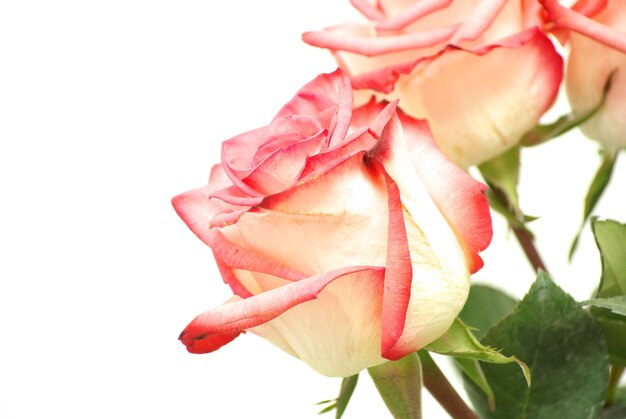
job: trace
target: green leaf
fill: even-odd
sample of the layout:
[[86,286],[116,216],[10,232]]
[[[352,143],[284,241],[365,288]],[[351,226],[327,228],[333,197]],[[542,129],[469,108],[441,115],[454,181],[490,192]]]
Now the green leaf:
[[600,298],[588,300],[581,303],[582,306],[590,306],[602,308],[609,310],[613,313],[620,316],[626,316],[626,295],[621,296],[606,298]]
[[514,308],[517,303],[515,299],[496,289],[485,285],[472,285],[469,294],[467,301],[458,317],[473,330],[472,331],[477,338],[481,339],[489,328],[498,322]]
[[577,247],[580,235],[585,225],[587,220],[593,211],[609,182],[611,178],[617,157],[617,152],[604,150],[601,164],[593,179],[585,198],[583,217],[581,225],[571,245],[569,253],[569,259],[571,260]]
[[590,311],[601,328],[604,334],[608,349],[610,362],[615,365],[626,366],[626,320],[623,313],[624,299],[626,295],[626,225],[610,220],[602,221],[592,218],[591,225],[601,257],[602,265],[602,276],[595,299],[590,301],[596,302]]
[[524,146],[529,147],[541,144],[557,137],[567,132],[585,122],[597,112],[600,106],[596,106],[591,110],[576,116],[573,113],[569,113],[560,117],[553,123],[543,125],[539,124],[533,130],[529,132],[522,138],[521,143]]
[[464,379],[468,379],[474,382],[483,392],[487,397],[490,410],[495,410],[495,395],[489,384],[483,371],[479,361],[465,358],[455,358],[454,365],[462,371]]
[[526,386],[518,369],[508,365],[498,366],[483,363],[482,368],[494,392],[497,403],[495,411],[490,411],[486,397],[473,383],[467,383],[468,394],[483,418],[501,418],[550,419],[555,418],[582,419],[593,418],[599,415],[607,389],[608,367],[606,348],[600,329],[587,312],[567,294],[551,281],[547,275],[541,271],[528,293],[511,314],[489,330],[483,340],[484,344],[501,348],[504,354],[516,356],[528,362],[533,378],[530,388]]
[[491,363],[500,364],[516,363],[518,364],[528,383],[530,386],[530,375],[527,365],[513,356],[509,357],[505,356],[495,349],[482,345],[475,337],[467,326],[461,320],[456,319],[445,334],[422,349],[457,358],[467,358]]
[[425,347],[425,350],[453,357],[455,358],[455,363],[466,375],[470,379],[482,390],[487,397],[489,405],[492,409],[496,402],[492,391],[480,365],[476,361],[480,360],[486,362],[499,364],[518,363],[529,386],[531,381],[530,372],[525,364],[514,357],[506,357],[499,352],[483,345],[478,341],[467,326],[462,321],[457,319],[445,334],[435,341]]
[[589,119],[600,109],[604,102],[607,94],[610,88],[615,71],[613,71],[606,80],[602,97],[599,104],[588,111],[577,115],[570,113],[562,116],[553,123],[544,125],[538,125],[521,139],[521,144],[528,147],[538,145],[557,137],[580,125]]
[[349,377],[343,378],[339,395],[337,399],[321,401],[316,404],[319,405],[333,403],[321,410],[318,414],[326,413],[336,409],[336,419],[340,419],[344,413],[348,403],[357,385],[359,374],[354,375]]
[[[318,414],[322,414],[327,413],[335,409],[336,407],[336,403],[333,402],[333,403],[328,406],[327,406],[318,412]],[[320,403],[317,404],[321,404],[321,401]]]
[[610,361],[612,365],[626,366],[626,321],[607,317],[593,313],[595,320],[603,332]]
[[417,353],[412,353],[399,360],[387,362],[381,365],[369,368],[368,371],[384,402],[389,410],[396,419],[421,419],[421,402],[422,374],[420,361]]
[[602,264],[602,278],[596,296],[598,298],[603,298],[626,295],[626,225],[610,220],[600,221],[592,218],[591,225],[599,251],[600,251]]

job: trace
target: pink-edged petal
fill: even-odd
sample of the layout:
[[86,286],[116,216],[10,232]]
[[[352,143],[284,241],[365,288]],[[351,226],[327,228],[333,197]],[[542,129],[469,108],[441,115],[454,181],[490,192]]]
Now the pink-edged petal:
[[352,5],[364,16],[370,19],[375,20],[381,20],[385,18],[385,14],[380,8],[378,1],[375,1],[375,4],[367,0],[349,0]]
[[547,19],[547,17],[543,7],[539,1],[535,0],[522,0],[522,28],[525,29],[536,27],[543,28]]
[[[611,48],[584,35],[572,33],[570,37],[571,48],[567,65],[566,88],[568,99],[575,115],[583,114],[594,108],[604,98],[603,106],[588,120],[580,127],[585,135],[601,143],[608,149],[617,149],[626,146],[626,83],[626,54]],[[594,16],[595,21],[612,28],[626,28],[626,3],[613,1],[608,3],[607,7]],[[606,82],[612,74],[610,89],[604,94]]]
[[378,30],[395,31],[400,30],[429,14],[447,7],[451,4],[453,0],[422,0],[411,6],[402,13],[390,17],[377,23]]
[[277,193],[294,185],[298,180],[305,166],[308,157],[318,155],[327,137],[324,132],[313,137],[281,148],[277,150],[270,155],[249,174],[243,181],[249,186],[265,195]]
[[337,101],[338,107],[337,112],[335,113],[333,122],[329,130],[330,135],[329,140],[326,144],[326,150],[342,142],[349,131],[353,104],[353,98],[352,87],[349,79],[339,68],[334,74],[340,75],[335,79],[339,81],[337,91],[338,97]]
[[196,339],[187,343],[186,346],[188,352],[195,354],[203,354],[213,352],[225,345],[229,343],[239,336],[242,332],[235,332],[231,333],[226,333],[209,336],[205,338],[201,339]]
[[470,272],[474,273],[483,266],[483,262],[479,255],[480,251],[485,250],[491,241],[493,233],[489,207],[484,193],[486,189],[485,185],[475,180],[464,171],[452,163],[438,148],[431,134],[426,121],[416,120],[400,112],[400,117],[412,162],[418,174],[423,181],[434,201],[463,244],[469,263]]
[[222,163],[226,174],[234,186],[244,193],[252,197],[262,196],[262,193],[247,184],[243,180],[270,155],[278,149],[294,144],[319,135],[322,129],[317,121],[307,116],[292,115],[273,119],[271,125],[241,134],[226,141],[222,145]]
[[364,127],[354,130],[351,136],[339,147],[321,154],[308,158],[300,179],[300,184],[305,183],[332,170],[358,154],[372,147],[378,138],[372,136],[369,128]]
[[226,174],[222,165],[220,164],[216,164],[211,167],[208,184],[211,186],[211,190],[218,190],[232,185],[232,183]]
[[[532,29],[502,40],[497,44],[471,50],[448,48],[435,57],[416,63],[411,73],[399,79],[394,96],[400,99],[403,110],[413,117],[427,119],[439,147],[456,165],[466,167],[484,162],[502,153],[517,143],[525,133],[532,129],[543,114],[552,104],[556,98],[563,73],[562,59],[549,39],[537,29]],[[463,77],[458,77],[458,68],[463,68]]]
[[386,127],[380,140],[368,155],[382,164],[386,172],[399,189],[413,274],[409,304],[407,308],[406,321],[401,335],[393,347],[393,354],[400,355],[414,351],[429,343],[445,332],[463,306],[469,290],[469,263],[465,255],[463,247],[452,227],[434,201],[410,158],[410,149],[400,120],[395,116]]
[[214,256],[217,266],[222,277],[224,282],[230,287],[234,295],[244,299],[253,296],[252,292],[239,280],[235,274],[232,267],[227,264],[214,252]]
[[385,271],[383,296],[381,354],[385,359],[396,360],[408,354],[396,346],[403,333],[406,319],[406,314],[410,299],[413,273],[404,220],[402,204],[400,197],[400,192],[395,182],[386,174],[382,164],[374,160],[370,162],[384,175],[388,195],[387,199],[389,219],[388,224],[387,264]]
[[369,89],[383,93],[391,93],[394,89],[396,83],[401,76],[402,75],[408,74],[423,60],[419,60],[418,62],[413,61],[387,67],[370,72],[353,76],[351,78],[352,84],[354,89]]
[[607,6],[609,0],[580,0],[572,6],[572,10],[573,10],[586,16],[590,17],[594,15],[599,12]]
[[227,209],[223,211],[218,213],[211,219],[210,224],[211,227],[222,227],[236,223],[240,217],[251,208],[246,207],[237,210]]
[[260,294],[269,290],[284,286],[295,281],[291,281],[280,277],[265,273],[233,268],[232,271],[239,282],[254,295]]
[[479,4],[475,7],[469,17],[465,19],[459,30],[455,33],[451,40],[450,44],[458,44],[463,41],[476,39],[484,33],[492,24],[500,12],[509,0],[481,0]]
[[358,127],[368,127],[370,132],[377,138],[379,138],[384,128],[394,114],[397,108],[398,101],[396,100],[389,102],[377,102],[374,96],[368,103],[353,110],[352,125]]
[[279,194],[268,197],[255,212],[248,212],[235,224],[222,229],[226,237],[234,243],[283,266],[290,266],[299,272],[311,274],[329,271],[347,265],[362,265],[385,266],[387,234],[387,196],[384,181],[376,171],[364,164],[362,151],[323,174]]
[[233,206],[250,207],[257,205],[263,200],[263,197],[251,197],[242,193],[240,189],[231,186],[231,187],[226,188],[210,193],[209,197],[217,199]]
[[[276,117],[277,118],[293,115],[302,115],[318,119],[322,124],[326,124],[329,135],[329,146],[341,141],[348,132],[353,104],[352,88],[349,80],[340,68],[332,73],[320,75],[303,87],[279,112]],[[328,110],[332,111],[326,114],[331,118],[327,121],[320,119],[320,114]]]
[[621,52],[626,53],[626,33],[622,32],[591,19],[582,14],[561,5],[555,0],[541,0],[548,13],[550,18],[557,28],[570,30],[584,35]]
[[216,225],[213,221],[215,217],[221,214],[233,212],[241,208],[222,201],[211,198],[211,194],[220,189],[228,185],[232,185],[226,176],[221,166],[214,166],[211,172],[209,185],[180,194],[172,199],[172,204],[176,212],[185,223],[202,241],[206,241],[209,234],[209,230]]
[[304,273],[292,268],[287,264],[282,264],[267,256],[250,250],[231,241],[219,230],[212,230],[208,238],[207,243],[211,248],[215,256],[221,260],[224,264],[233,268],[269,274],[281,278],[291,281],[297,281],[307,277]]
[[361,214],[378,213],[377,209],[386,208],[378,199],[383,198],[381,202],[386,202],[386,188],[384,182],[379,173],[368,166],[364,162],[364,151],[359,151],[330,168],[323,174],[278,194],[266,197],[260,207],[273,211],[306,215],[326,214],[328,215],[353,211]]
[[247,331],[261,336],[282,349],[302,360],[322,374],[330,376],[351,376],[366,368],[386,362],[380,355],[382,298],[384,270],[368,270],[345,276],[334,281],[319,294],[317,299],[294,307],[273,320]]
[[233,301],[215,308],[197,316],[184,330],[179,338],[189,351],[194,353],[211,352],[228,343],[244,331],[272,320],[293,307],[311,300],[315,299],[324,288],[337,279],[350,274],[369,270],[382,269],[370,267],[348,267],[310,277],[242,300]]
[[354,137],[347,141],[340,147],[318,155],[310,157],[307,161],[305,166],[302,172],[299,184],[303,184],[328,172],[352,158],[357,154],[369,149],[376,142],[376,138],[372,136],[367,128],[360,128],[354,132]]
[[303,41],[313,46],[334,50],[345,51],[363,55],[369,57],[401,51],[429,47],[443,42],[449,39],[456,31],[459,25],[455,24],[421,32],[409,33],[386,37],[375,37],[373,32],[370,36],[351,35],[343,31],[329,30],[318,32],[307,32],[302,35]]
[[309,157],[301,174],[300,183],[304,183],[310,179],[324,174],[351,158],[356,154],[371,148],[379,137],[384,127],[395,112],[397,105],[397,100],[390,103],[377,103],[373,97],[372,100],[363,106],[354,109],[351,124],[353,128],[349,136],[341,143],[332,149],[320,154]]

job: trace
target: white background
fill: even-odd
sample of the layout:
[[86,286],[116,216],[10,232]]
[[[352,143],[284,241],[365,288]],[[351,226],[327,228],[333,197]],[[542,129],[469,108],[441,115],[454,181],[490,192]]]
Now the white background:
[[[180,221],[168,202],[176,194],[205,184],[210,166],[218,161],[220,142],[238,133],[267,124],[277,110],[308,80],[335,67],[329,54],[301,43],[299,33],[356,17],[347,0],[255,1],[1,1],[0,5],[0,418],[316,418],[315,402],[335,397],[340,380],[324,377],[255,336],[245,335],[212,355],[189,355],[177,340],[179,332],[197,314],[222,302],[230,294],[216,272],[209,250]],[[599,258],[587,229],[573,265],[567,265],[566,254],[582,213],[582,199],[598,163],[597,146],[576,133],[524,153],[521,195],[526,212],[543,217],[534,224],[540,248],[558,282],[578,299],[587,297],[599,278]],[[497,235],[485,256],[486,266],[474,280],[487,281],[522,297],[534,276],[500,218],[494,220]],[[364,373],[345,418],[385,418],[390,416]],[[626,174],[623,161],[596,213],[625,222]],[[425,418],[446,418],[437,404],[426,396]]]

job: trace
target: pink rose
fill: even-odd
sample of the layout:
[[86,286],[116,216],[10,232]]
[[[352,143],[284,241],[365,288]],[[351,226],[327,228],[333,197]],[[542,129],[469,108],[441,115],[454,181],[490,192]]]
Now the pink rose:
[[369,22],[344,24],[328,28],[322,32],[308,32],[303,35],[304,41],[312,45],[330,49],[341,67],[350,77],[355,88],[368,89],[367,98],[374,91],[382,93],[385,98],[400,100],[399,106],[412,117],[427,119],[439,147],[453,161],[463,167],[482,163],[500,154],[519,142],[523,135],[534,127],[542,115],[554,102],[562,77],[562,60],[542,30],[541,4],[532,0],[350,0]]
[[575,114],[585,113],[598,105],[602,98],[606,82],[609,76],[614,73],[604,104],[594,116],[581,126],[582,131],[589,137],[595,139],[611,149],[615,149],[626,146],[626,2],[622,0],[608,0],[599,1],[593,0],[578,2],[572,10],[564,8],[554,1],[544,1],[545,6],[558,29],[565,29],[570,41],[571,49],[567,67],[566,84],[568,99]]
[[483,266],[478,252],[486,248],[492,235],[489,211],[483,192],[485,188],[447,160],[435,146],[426,123],[395,112],[395,105],[371,102],[353,111],[351,82],[340,72],[321,75],[301,89],[268,126],[239,135],[223,143],[221,163],[213,167],[208,185],[173,198],[175,210],[197,236],[211,248],[224,281],[235,294],[227,303],[197,316],[179,337],[191,353],[213,352],[245,331],[257,334],[326,375],[346,377],[366,368],[405,356],[436,339],[447,330],[467,299],[470,273]]

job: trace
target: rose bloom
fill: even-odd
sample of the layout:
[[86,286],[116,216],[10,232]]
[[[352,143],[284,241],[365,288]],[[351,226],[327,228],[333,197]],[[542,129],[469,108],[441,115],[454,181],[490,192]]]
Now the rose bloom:
[[221,163],[212,168],[208,185],[182,194],[172,199],[176,211],[195,234],[211,248],[224,281],[235,295],[223,305],[196,316],[179,337],[191,353],[213,352],[246,331],[260,336],[328,376],[349,376],[361,370],[412,353],[445,333],[467,299],[470,274],[483,266],[478,252],[486,248],[493,233],[483,186],[447,160],[436,147],[426,124],[396,111],[396,105],[372,102],[352,111],[353,97],[349,80],[339,71],[321,75],[301,89],[268,125],[223,142]]
[[598,141],[611,150],[626,146],[626,2],[622,0],[594,0],[576,3],[571,11],[552,1],[544,2],[551,17],[556,23],[558,28],[566,29],[571,48],[567,66],[566,87],[569,101],[575,114],[585,113],[593,109],[601,102],[607,80],[612,73],[611,87],[606,94],[605,102],[595,115],[581,126],[582,131],[589,137]]
[[516,144],[538,121],[555,100],[562,77],[562,61],[552,43],[540,29],[543,25],[542,6],[534,0],[351,0],[352,4],[368,19],[365,23],[349,23],[330,27],[323,31],[304,33],[303,40],[311,45],[330,49],[341,67],[350,77],[355,88],[366,89],[366,99],[374,91],[389,99],[400,99],[399,106],[412,117],[427,119],[439,147],[453,161],[463,167],[482,163],[502,153]]

